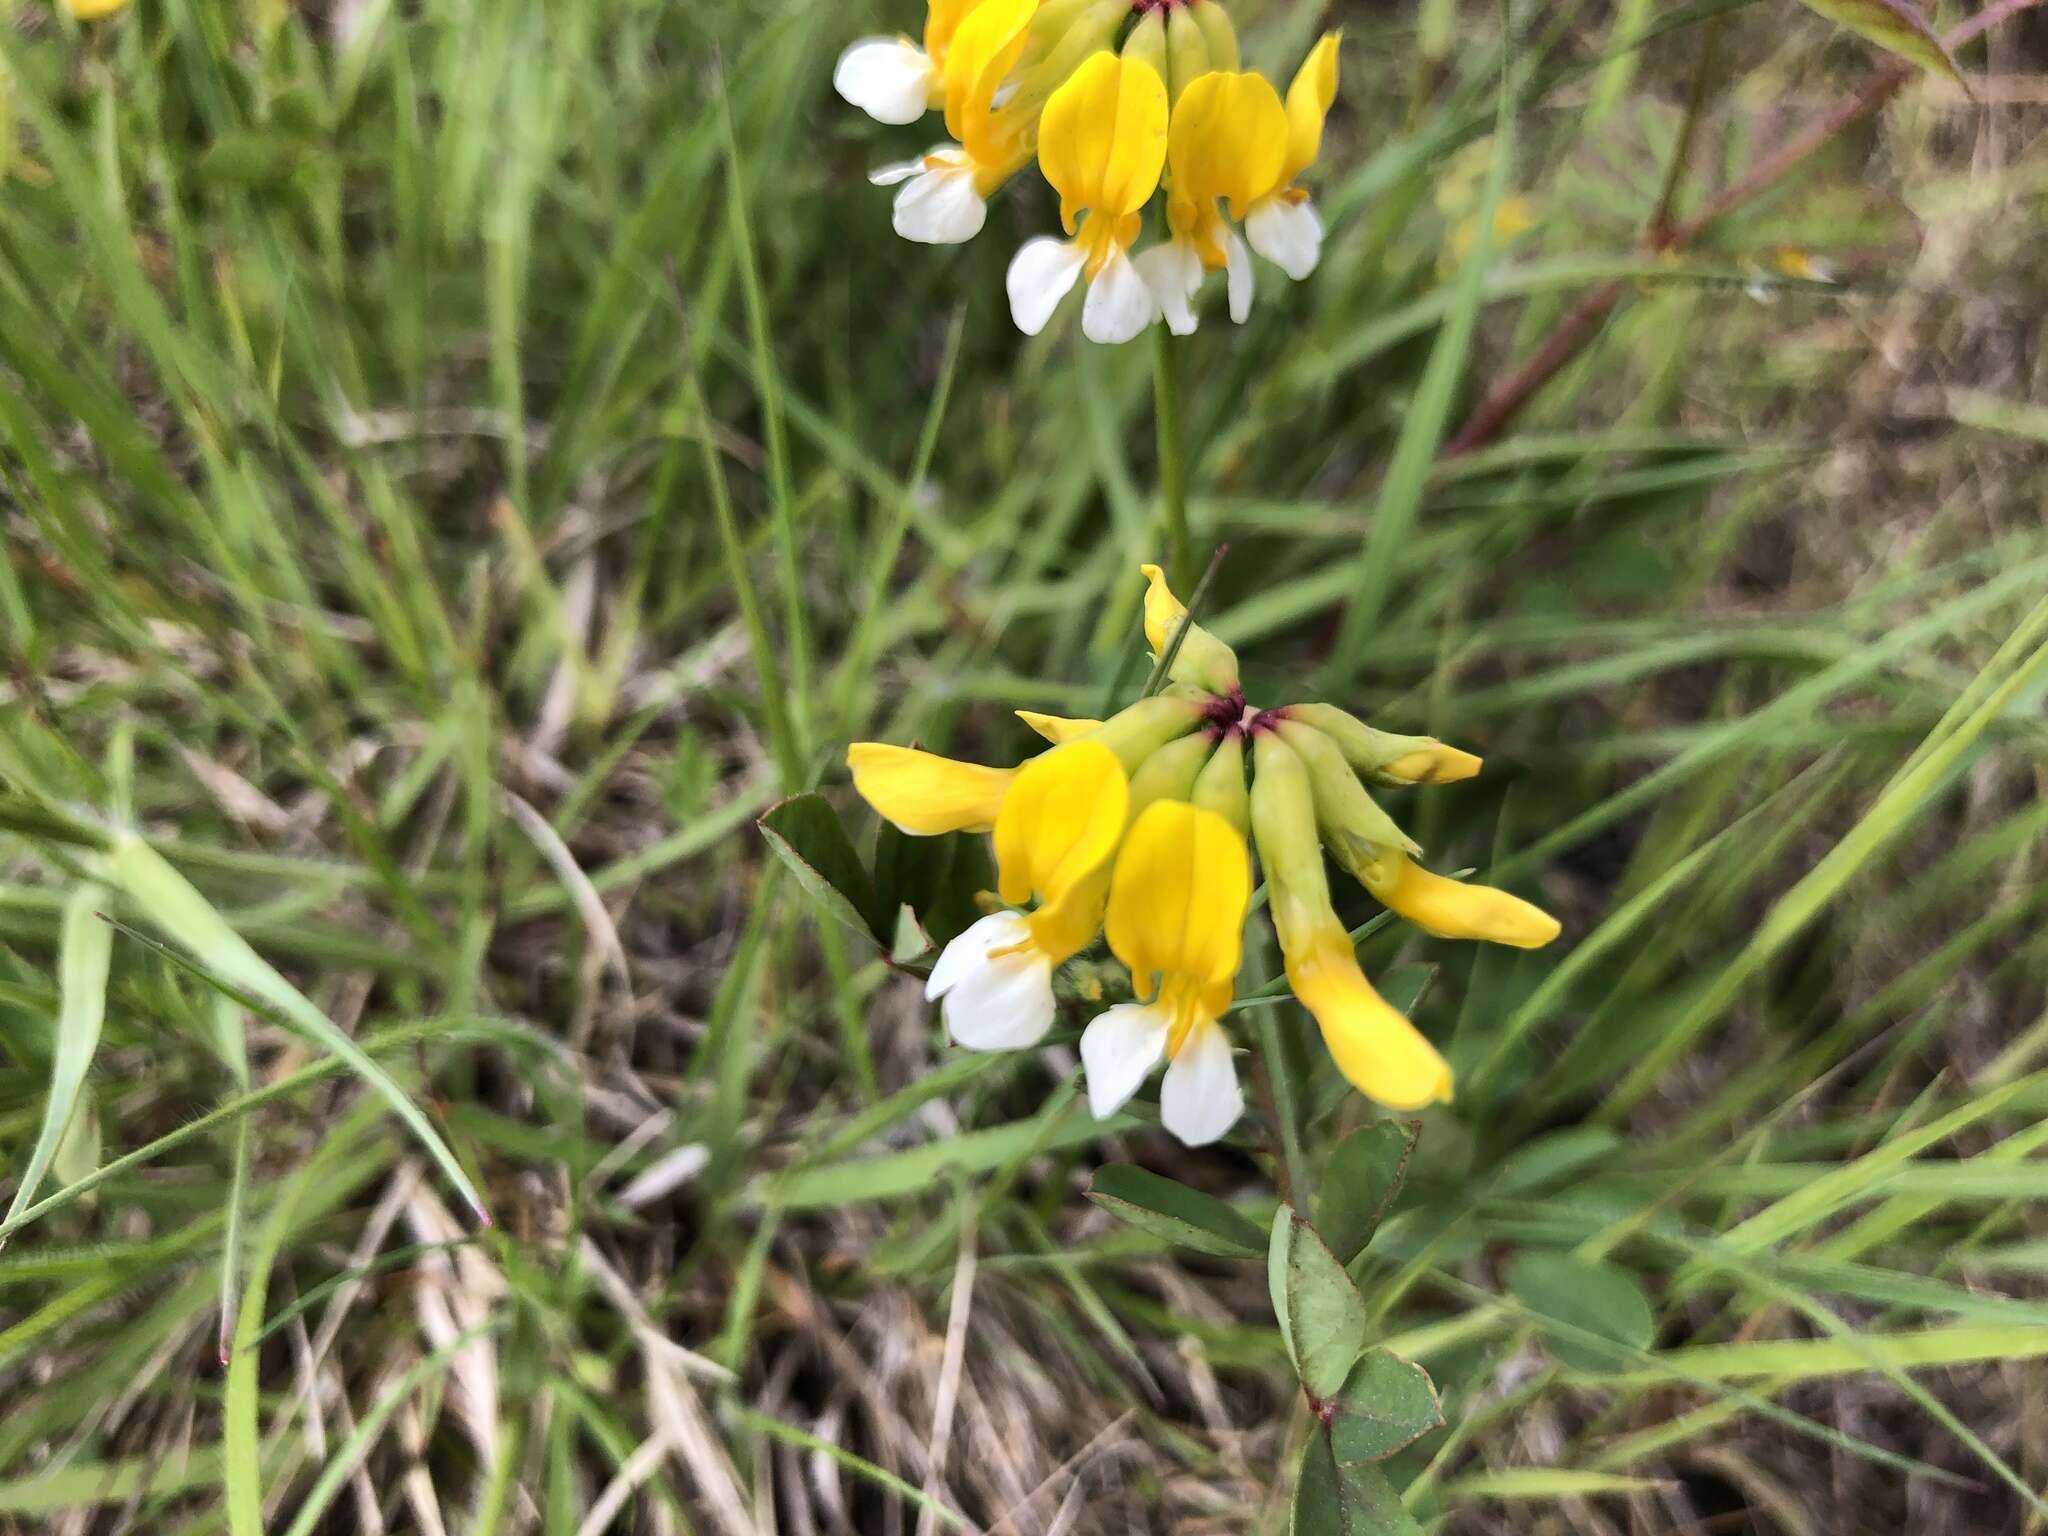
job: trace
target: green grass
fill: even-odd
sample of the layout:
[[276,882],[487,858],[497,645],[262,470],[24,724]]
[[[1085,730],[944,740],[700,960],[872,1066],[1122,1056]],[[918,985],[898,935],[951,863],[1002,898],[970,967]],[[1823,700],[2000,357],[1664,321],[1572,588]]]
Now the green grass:
[[[786,789],[820,786],[873,848],[838,763],[849,738],[887,738],[1009,763],[1029,746],[1012,707],[1090,715],[1145,686],[1136,563],[1158,555],[1152,351],[1014,335],[1001,296],[1009,254],[1053,209],[1026,175],[964,249],[902,244],[865,169],[925,142],[864,120],[829,92],[836,51],[915,6],[611,1],[310,10],[141,0],[95,26],[24,6],[0,34],[0,466],[0,1151],[0,1529],[576,1531],[604,1501],[618,1530],[1284,1530],[1287,1472],[1307,1427],[1256,1264],[1194,1256],[1109,1220],[1081,1194],[1098,1163],[1140,1161],[1270,1219],[1283,1146],[1304,1206],[1338,1137],[1376,1112],[1341,1086],[1297,1008],[1260,1002],[1226,1021],[1272,1075],[1288,1125],[1254,1114],[1224,1149],[1182,1153],[1145,1097],[1100,1129],[1075,1104],[1074,1016],[1048,1051],[998,1059],[949,1052],[912,982],[809,903],[748,824]],[[1328,12],[1347,27],[1344,88],[1316,191],[1333,230],[1322,271],[1174,349],[1196,565],[1229,543],[1203,612],[1266,703],[1322,691],[1393,730],[1428,731],[1486,755],[1483,777],[1400,800],[1434,868],[1477,868],[1559,913],[1564,941],[1526,956],[1375,926],[1363,957],[1460,1068],[1456,1106],[1428,1114],[1402,1205],[1354,1267],[1379,1340],[1430,1368],[1449,1422],[1391,1465],[1416,1517],[1450,1531],[1636,1529],[2034,1528],[2048,1319],[2044,906],[2042,414],[2017,337],[2039,330],[2041,163],[2019,109],[1922,83],[1675,256],[1644,254],[1710,4],[1675,9],[1634,49],[1645,5],[1520,7],[1507,59],[1490,6],[1237,3],[1252,62],[1284,75]],[[1684,219],[1880,66],[1870,47],[1774,0],[1729,25],[1675,210]],[[1654,1333],[1609,1375],[1576,1368],[1574,1327],[1507,1283],[1526,1252],[1609,1264],[1650,1301]],[[1484,392],[1606,281],[1624,285],[1613,312],[1496,443],[1443,453]],[[1463,266],[1448,253],[1468,211],[1520,192],[1537,226]],[[1779,245],[1815,246],[1848,281],[1746,292]]]

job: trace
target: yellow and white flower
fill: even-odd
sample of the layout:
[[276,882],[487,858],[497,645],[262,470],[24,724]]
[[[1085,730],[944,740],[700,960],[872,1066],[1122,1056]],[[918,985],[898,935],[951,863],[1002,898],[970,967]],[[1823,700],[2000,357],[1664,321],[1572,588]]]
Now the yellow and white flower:
[[940,1001],[949,1037],[970,1049],[1020,1049],[1038,1043],[1054,1019],[1053,970],[1092,943],[1100,927],[1113,854],[1123,834],[1128,806],[1128,783],[1118,756],[1099,741],[1081,740],[1050,750],[1021,768],[1003,796],[994,825],[1000,895],[1014,909],[1037,897],[1033,911],[1005,910],[980,919],[946,945],[927,980],[926,998]]
[[1008,270],[1007,287],[1013,318],[1024,333],[1037,335],[1084,272],[1089,280],[1082,332],[1095,342],[1120,343],[1137,336],[1156,315],[1154,298],[1128,255],[1142,228],[1142,210],[1157,188],[1166,157],[1169,109],[1165,83],[1150,64],[1104,52],[1091,56],[1047,101],[1039,128],[1038,157],[1042,171],[1060,197],[1061,222],[1070,238],[1037,237],[1023,245]]
[[1129,968],[1137,1001],[1111,1007],[1088,1024],[1080,1043],[1092,1111],[1099,1120],[1116,1113],[1163,1058],[1168,1062],[1161,1088],[1161,1117],[1165,1127],[1189,1147],[1209,1144],[1225,1135],[1243,1112],[1243,1097],[1220,1016],[1231,1001],[1251,888],[1249,858],[1242,835],[1222,816],[1183,801],[1160,799],[1138,814],[1117,857],[1108,900],[1106,931],[1110,949]]
[[1324,230],[1319,215],[1298,178],[1317,160],[1325,121],[1336,94],[1339,34],[1331,33],[1323,36],[1299,69],[1288,91],[1285,106],[1287,125],[1286,146],[1280,170],[1272,185],[1250,200],[1243,216],[1246,237],[1253,249],[1298,281],[1312,274],[1319,262]]
[[[1277,185],[1286,157],[1289,139],[1288,115],[1275,88],[1257,73],[1216,70],[1197,76],[1180,94],[1173,107],[1169,129],[1166,207],[1170,238],[1136,258],[1170,330],[1185,335],[1196,329],[1193,301],[1207,272],[1225,271],[1230,317],[1241,324],[1249,315],[1254,289],[1251,252],[1230,221],[1239,220]],[[1230,205],[1227,219],[1218,202]]]
[[987,198],[1030,159],[1032,121],[1027,113],[1008,111],[996,105],[999,90],[1025,48],[1038,0],[979,0],[957,24],[945,51],[942,88],[946,122],[952,140],[913,160],[879,168],[869,178],[877,185],[899,185],[892,219],[897,233],[919,243],[952,244],[972,239],[985,224]]
[[898,126],[914,122],[929,110],[944,105],[946,56],[962,21],[982,0],[930,0],[921,48],[904,35],[859,38],[840,55],[832,81],[840,96],[879,122]]

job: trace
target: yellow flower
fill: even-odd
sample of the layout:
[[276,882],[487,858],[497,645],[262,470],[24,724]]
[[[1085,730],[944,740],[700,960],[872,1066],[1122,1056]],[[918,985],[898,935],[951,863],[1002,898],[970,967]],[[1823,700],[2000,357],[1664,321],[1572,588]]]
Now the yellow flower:
[[1344,1076],[1363,1093],[1391,1109],[1408,1110],[1452,1098],[1450,1066],[1404,1016],[1378,995],[1361,972],[1348,936],[1331,903],[1317,833],[1315,802],[1307,767],[1278,731],[1266,729],[1256,732],[1254,779],[1250,795],[1252,824],[1267,883],[1270,909],[1291,989],[1316,1020],[1330,1054]]
[[1337,90],[1339,33],[1329,33],[1320,40],[1297,72],[1286,97],[1287,138],[1280,171],[1271,185],[1252,198],[1243,215],[1246,237],[1253,249],[1298,281],[1307,277],[1318,265],[1323,234],[1320,218],[1298,179],[1315,161],[1319,153],[1324,122]]
[[[1169,680],[1221,696],[1240,695],[1238,659],[1232,649],[1199,625],[1190,623],[1168,673]],[[1139,571],[1147,580],[1143,621],[1146,638],[1155,660],[1164,652],[1188,611],[1170,589],[1164,570],[1156,564],[1143,564]]]
[[985,223],[987,198],[1030,159],[1031,116],[996,107],[997,92],[1024,50],[1039,0],[978,0],[957,23],[945,52],[942,80],[946,125],[954,140],[914,160],[876,169],[869,178],[877,185],[902,184],[895,201],[893,221],[898,234],[917,242],[947,244],[970,240]]
[[1155,302],[1128,254],[1142,225],[1141,211],[1159,184],[1167,150],[1168,104],[1165,82],[1148,63],[1103,52],[1091,56],[1047,101],[1039,127],[1038,154],[1041,169],[1060,197],[1062,224],[1071,239],[1038,237],[1023,245],[1008,270],[1007,289],[1013,316],[1021,331],[1036,335],[1085,271],[1090,283],[1083,315],[1083,334],[1097,342],[1118,343],[1134,338],[1155,317]]
[[114,14],[126,8],[130,0],[65,0],[66,8],[72,16],[80,20],[98,20]]
[[[1257,73],[1216,70],[1196,77],[1181,93],[1173,107],[1168,146],[1167,214],[1171,238],[1137,259],[1170,330],[1185,335],[1196,329],[1193,301],[1206,272],[1226,271],[1230,317],[1241,324],[1249,313],[1255,287],[1250,251],[1228,220],[1241,220],[1257,200],[1274,190],[1284,166],[1289,139],[1288,115],[1275,88]],[[1217,204],[1229,203],[1229,219]]]
[[1039,905],[1028,914],[1006,909],[977,921],[945,946],[927,981],[926,998],[940,1001],[950,1038],[970,1049],[1017,1049],[1034,1045],[1055,1017],[1052,971],[1091,943],[1099,928],[1110,876],[1110,860],[1124,831],[1129,794],[1124,770],[1115,753],[1098,741],[1082,740],[1052,749],[1019,769],[1004,795],[994,825],[1000,895],[1015,908],[1036,897]]
[[1389,851],[1363,863],[1353,872],[1381,903],[1437,938],[1485,940],[1524,949],[1548,945],[1562,930],[1556,919],[1530,903],[1499,889],[1446,878],[1419,867],[1405,852]]
[[1249,859],[1243,838],[1222,816],[1181,801],[1160,800],[1139,813],[1116,860],[1108,902],[1106,932],[1110,948],[1130,971],[1137,1001],[1111,1007],[1088,1024],[1080,1043],[1092,1110],[1099,1120],[1117,1112],[1163,1057],[1169,1062],[1161,1088],[1161,1118],[1167,1129],[1190,1147],[1211,1143],[1226,1133],[1242,1113],[1243,1099],[1219,1017],[1231,1000],[1251,886]]
[[904,36],[860,38],[841,54],[834,71],[834,85],[840,96],[882,123],[898,125],[914,122],[928,110],[945,104],[945,59],[959,25],[982,0],[930,0],[921,48]]

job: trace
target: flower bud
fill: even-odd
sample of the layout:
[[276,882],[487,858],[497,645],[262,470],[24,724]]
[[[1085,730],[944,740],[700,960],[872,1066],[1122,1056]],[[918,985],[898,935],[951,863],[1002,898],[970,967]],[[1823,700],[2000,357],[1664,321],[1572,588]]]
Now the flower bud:
[[1489,941],[1520,948],[1539,948],[1551,942],[1561,932],[1558,921],[1532,904],[1499,889],[1442,877],[1418,866],[1403,853],[1390,852],[1351,869],[1374,896],[1386,906],[1435,937]]
[[1376,1101],[1393,1109],[1411,1109],[1452,1098],[1451,1070],[1431,1044],[1371,987],[1359,968],[1348,937],[1331,904],[1317,837],[1315,803],[1309,772],[1294,749],[1273,730],[1256,733],[1254,778],[1250,798],[1252,823],[1267,883],[1270,911],[1281,946],[1291,989],[1315,1018],[1330,1054],[1349,1082]]
[[1358,861],[1376,858],[1388,850],[1421,851],[1364,789],[1341,751],[1329,737],[1297,720],[1282,718],[1274,728],[1301,759],[1311,782],[1316,814],[1323,838],[1340,864],[1352,869]]
[[1130,796],[1129,817],[1133,823],[1146,807],[1159,800],[1190,801],[1199,774],[1214,752],[1214,745],[1207,732],[1195,732],[1175,740],[1153,752],[1130,774],[1129,791]]
[[1243,731],[1233,727],[1225,735],[1197,777],[1189,799],[1197,806],[1222,816],[1243,838],[1250,835],[1249,795],[1246,781]]
[[1141,700],[1110,718],[1083,739],[1100,741],[1116,755],[1127,773],[1135,772],[1139,765],[1161,747],[1193,731],[1203,718],[1204,704],[1200,696],[1170,690]]
[[1143,15],[1127,37],[1120,52],[1126,61],[1143,62],[1164,80],[1170,80],[1168,57],[1167,27],[1160,12],[1154,10]]
[[[1217,694],[1231,694],[1239,687],[1238,661],[1233,650],[1200,626],[1190,622],[1169,671],[1169,678]],[[1155,659],[1164,652],[1187,611],[1169,588],[1164,571],[1157,565],[1147,564],[1139,567],[1149,583],[1144,605],[1145,634]]]
[[1103,722],[1092,719],[1055,716],[1034,711],[1019,709],[1013,713],[1038,735],[1056,745],[1087,735],[1100,727]]
[[1043,4],[1034,18],[1032,40],[1014,76],[1014,89],[1001,102],[1003,111],[1034,120],[1052,94],[1091,55],[1111,46],[1117,29],[1129,11],[1128,0],[1089,0],[1081,6]]
[[1171,100],[1177,102],[1182,91],[1198,77],[1214,68],[1206,33],[1194,17],[1190,7],[1180,6],[1171,11],[1166,22],[1167,81]]
[[1317,729],[1334,741],[1355,770],[1376,782],[1389,785],[1449,783],[1471,778],[1481,770],[1482,759],[1426,736],[1399,735],[1374,729],[1342,709],[1320,703],[1287,706],[1285,715]]
[[1193,0],[1186,10],[1203,32],[1207,45],[1210,69],[1222,71],[1237,71],[1240,67],[1238,42],[1234,26],[1225,6],[1218,0]]

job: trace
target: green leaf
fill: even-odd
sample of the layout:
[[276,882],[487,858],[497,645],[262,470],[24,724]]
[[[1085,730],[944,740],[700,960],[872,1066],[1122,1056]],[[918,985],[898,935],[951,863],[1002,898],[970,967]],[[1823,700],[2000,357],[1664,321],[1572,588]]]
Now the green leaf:
[[1317,1208],[1316,1227],[1340,1263],[1348,1264],[1368,1243],[1399,1193],[1420,1129],[1419,1121],[1382,1121],[1356,1130],[1339,1143],[1329,1159]]
[[1437,1392],[1426,1370],[1381,1348],[1368,1350],[1353,1367],[1335,1401],[1336,1413],[1328,1425],[1334,1455],[1339,1464],[1370,1463],[1386,1459],[1444,1423]]
[[200,179],[216,185],[251,187],[283,183],[306,157],[307,147],[303,141],[271,133],[239,131],[222,134],[197,162]]
[[1929,72],[1943,75],[1968,88],[1966,82],[1945,44],[1923,16],[1905,0],[1802,0],[1808,9],[1852,31]]
[[1139,1229],[1198,1252],[1225,1257],[1257,1258],[1263,1241],[1257,1227],[1226,1202],[1134,1165],[1114,1164],[1096,1170],[1087,1193],[1090,1200]]
[[1300,1465],[1289,1536],[1421,1536],[1421,1528],[1407,1512],[1394,1489],[1377,1466],[1339,1462],[1329,1436],[1319,1427],[1312,1435]]
[[1607,1373],[1634,1365],[1634,1354],[1649,1347],[1655,1332],[1651,1308],[1632,1275],[1612,1264],[1588,1262],[1565,1254],[1533,1251],[1519,1254],[1509,1262],[1506,1272],[1507,1289],[1534,1313],[1625,1346],[1625,1350],[1608,1350],[1581,1337],[1550,1334],[1549,1345],[1560,1365],[1588,1373]]
[[78,885],[65,904],[59,943],[59,1011],[49,1090],[41,1126],[6,1214],[9,1220],[19,1215],[33,1200],[72,1123],[101,1034],[113,929],[96,914],[108,899],[108,891],[94,883]]
[[1490,1192],[1497,1196],[1518,1195],[1553,1186],[1608,1159],[1624,1145],[1620,1134],[1604,1126],[1586,1126],[1558,1132],[1531,1141],[1500,1164],[1491,1181]]
[[807,791],[783,800],[764,813],[756,822],[770,846],[812,898],[844,924],[888,949],[894,941],[894,909],[885,914],[870,876],[833,809],[821,796]]
[[1282,1334],[1305,1390],[1319,1402],[1337,1395],[1362,1349],[1369,1320],[1363,1302],[1345,1271],[1318,1234],[1289,1207],[1282,1205],[1275,1216],[1268,1256],[1270,1291]]

